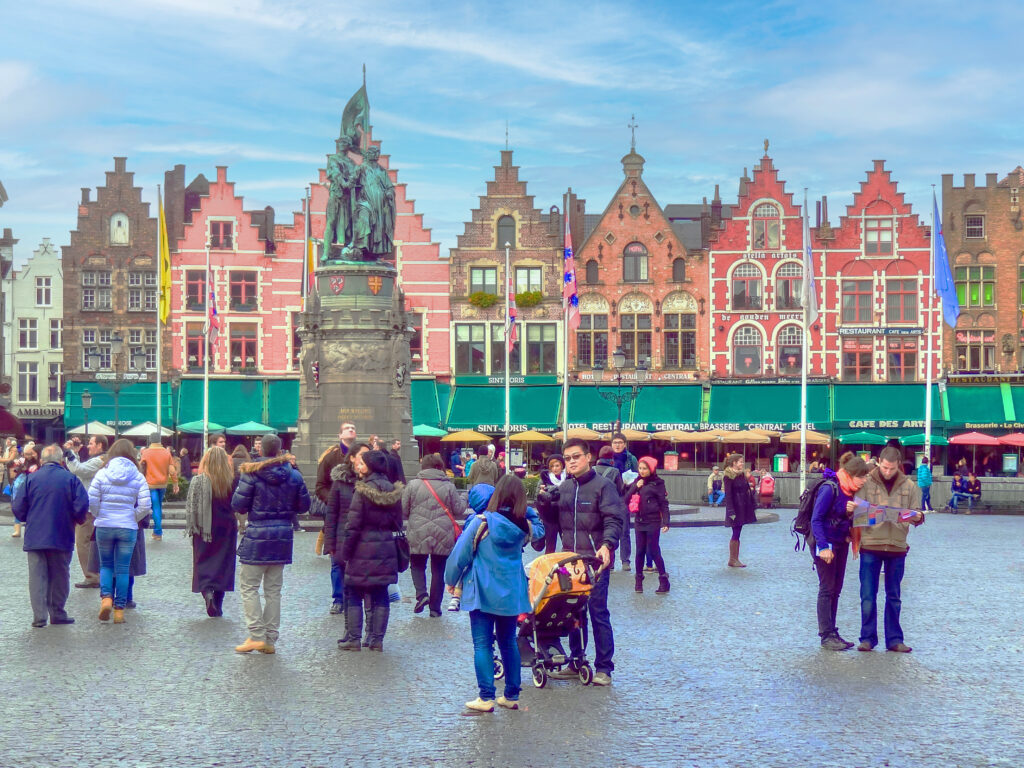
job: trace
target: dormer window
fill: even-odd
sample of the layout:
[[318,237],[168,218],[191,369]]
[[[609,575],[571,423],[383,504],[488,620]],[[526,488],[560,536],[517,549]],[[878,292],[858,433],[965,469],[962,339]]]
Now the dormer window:
[[115,213],[110,220],[110,245],[129,245],[129,220],[126,214],[122,213]]
[[889,217],[882,218],[865,218],[864,229],[864,240],[865,256],[887,256],[893,254],[893,219]]
[[497,222],[496,229],[496,242],[498,250],[504,250],[507,242],[511,250],[516,248],[516,224],[515,220],[512,216],[506,215],[500,217]]
[[751,222],[751,250],[779,250],[781,242],[781,223],[779,210],[773,203],[764,203],[759,205],[754,209]]

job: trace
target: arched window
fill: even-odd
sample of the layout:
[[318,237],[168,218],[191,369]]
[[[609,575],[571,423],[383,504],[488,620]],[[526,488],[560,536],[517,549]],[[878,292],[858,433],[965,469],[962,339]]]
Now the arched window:
[[745,325],[738,328],[733,337],[732,351],[733,355],[733,375],[743,376],[760,375],[762,368],[762,335],[759,329],[751,325]]
[[775,291],[774,289],[776,310],[795,310],[801,307],[803,268],[801,264],[794,262],[788,262],[781,265],[776,272]]
[[506,242],[514,250],[516,246],[516,224],[515,220],[512,216],[506,215],[500,217],[497,222],[496,232],[497,230],[496,246],[498,250],[504,250]]
[[802,366],[802,352],[803,336],[801,326],[794,324],[784,326],[779,331],[777,345],[777,366],[780,374],[799,374]]
[[115,213],[110,220],[110,245],[129,245],[129,220],[126,214],[122,213]]
[[632,242],[623,249],[623,282],[648,282],[648,251],[642,243]]
[[736,310],[743,309],[760,309],[762,305],[761,299],[762,293],[762,274],[759,268],[750,262],[738,265],[732,274],[732,309]]
[[595,284],[599,282],[599,267],[596,260],[591,259],[587,261],[585,269],[585,282],[588,284]]
[[672,282],[684,282],[686,279],[686,266],[684,258],[675,258],[672,263]]
[[762,203],[754,209],[751,222],[751,250],[778,250],[780,246],[780,234],[781,226],[779,209],[772,203]]

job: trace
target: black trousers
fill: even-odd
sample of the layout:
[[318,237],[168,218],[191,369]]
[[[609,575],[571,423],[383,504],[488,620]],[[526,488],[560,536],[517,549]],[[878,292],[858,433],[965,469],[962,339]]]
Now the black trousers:
[[843,586],[849,551],[849,543],[831,545],[834,556],[831,563],[827,563],[815,554],[813,559],[819,582],[819,586],[817,602],[817,615],[819,631],[819,636],[823,639],[838,631],[836,623],[836,617],[839,598]]
[[657,528],[651,531],[645,530],[636,530],[636,561],[638,578],[642,578],[642,572],[641,568],[646,558],[653,562],[657,569],[659,574],[663,575],[667,572],[660,548],[661,530]]
[[[431,611],[439,613],[441,609],[441,605],[444,589],[444,573],[447,556],[419,554],[410,554],[410,573],[417,598],[430,594],[428,605]],[[426,582],[426,570],[429,557],[430,577],[429,594]]]

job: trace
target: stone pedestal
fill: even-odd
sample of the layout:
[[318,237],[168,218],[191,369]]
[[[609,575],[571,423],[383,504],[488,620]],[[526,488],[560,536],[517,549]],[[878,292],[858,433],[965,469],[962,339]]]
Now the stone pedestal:
[[411,332],[400,290],[396,286],[397,270],[387,263],[334,261],[315,270],[316,291],[308,301],[299,333],[302,343],[300,361],[301,374],[298,433],[292,447],[301,471],[312,486],[318,460],[325,449],[337,444],[340,424],[348,420],[355,424],[360,443],[376,433],[386,444],[397,438],[403,442],[402,457],[407,469],[416,462],[417,452],[412,433],[409,377]]

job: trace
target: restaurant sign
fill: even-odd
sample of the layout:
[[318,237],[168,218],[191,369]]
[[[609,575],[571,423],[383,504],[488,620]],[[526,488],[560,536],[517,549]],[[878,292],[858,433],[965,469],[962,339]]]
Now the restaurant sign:
[[840,326],[837,333],[841,336],[864,336],[873,335],[896,336],[914,336],[924,334],[924,327],[882,327],[860,326]]

